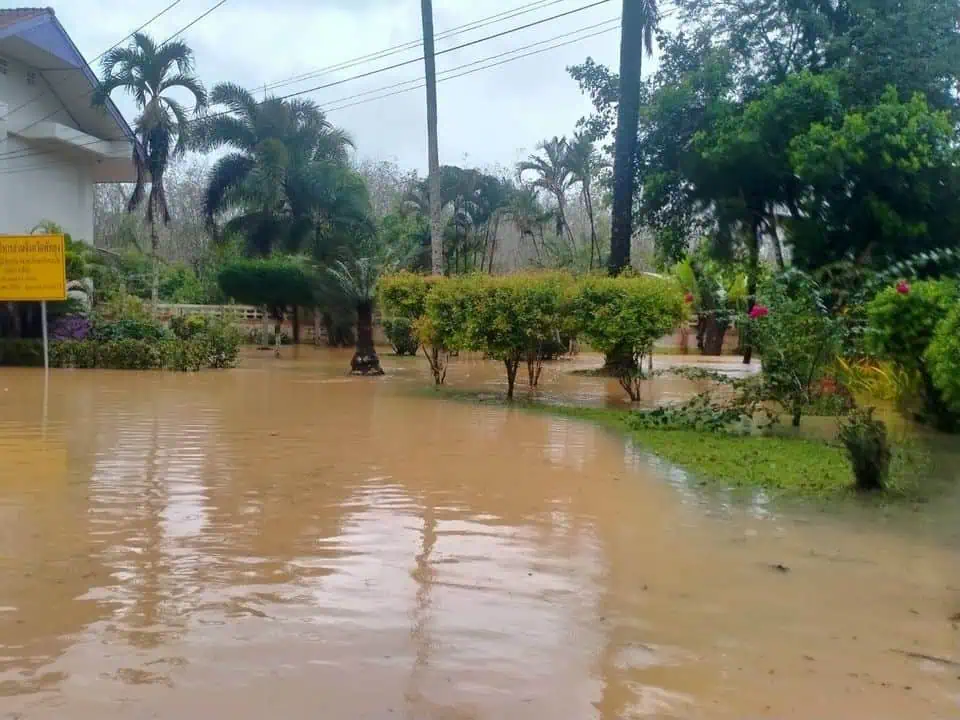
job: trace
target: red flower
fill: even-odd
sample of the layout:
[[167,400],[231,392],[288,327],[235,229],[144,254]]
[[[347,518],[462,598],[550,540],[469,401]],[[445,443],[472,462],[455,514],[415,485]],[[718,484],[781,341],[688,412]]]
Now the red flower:
[[904,280],[900,280],[896,286],[896,292],[902,295],[906,295],[909,294],[911,289],[909,284]]
[[769,308],[766,306],[761,304],[757,304],[750,310],[749,317],[752,319],[757,319],[765,317],[769,314]]
[[694,303],[694,296],[691,292],[687,292],[684,297],[685,303],[690,304]]

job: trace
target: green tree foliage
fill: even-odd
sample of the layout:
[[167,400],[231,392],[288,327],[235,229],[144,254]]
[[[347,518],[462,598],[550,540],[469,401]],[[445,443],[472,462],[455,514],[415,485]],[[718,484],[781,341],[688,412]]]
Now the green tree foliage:
[[920,419],[934,424],[938,429],[950,431],[957,429],[960,417],[948,407],[941,389],[949,373],[942,366],[938,374],[940,382],[935,382],[931,366],[932,359],[941,360],[945,342],[938,342],[932,356],[927,353],[936,338],[939,327],[958,302],[958,287],[953,281],[922,281],[911,284],[902,281],[895,287],[889,287],[881,292],[868,305],[867,347],[879,358],[888,360],[917,378],[921,389],[922,407],[919,414]]
[[[858,263],[879,266],[930,247],[958,246],[956,124],[960,111],[956,90],[960,63],[960,34],[955,3],[944,0],[864,0],[835,4],[794,0],[686,0],[680,4],[680,31],[659,33],[660,65],[642,89],[636,174],[642,191],[635,197],[635,210],[654,231],[661,257],[670,261],[706,239],[715,249],[753,261],[763,245],[770,245],[784,265],[779,239],[789,245],[795,263],[809,270],[850,256]],[[596,112],[584,126],[610,127],[619,78],[590,60],[570,71],[594,102]]]
[[443,346],[444,337],[426,319],[427,298],[437,280],[434,276],[425,276],[406,271],[382,276],[378,285],[378,298],[383,319],[385,324],[391,324],[403,329],[409,328],[417,345],[413,351],[422,346],[431,368],[436,385],[441,385],[445,381],[447,364],[449,357],[449,349]]
[[941,246],[945,241],[955,244],[960,228],[960,214],[955,206],[960,188],[960,176],[954,124],[948,111],[932,111],[922,94],[902,103],[891,85],[877,104],[864,111],[851,111],[835,124],[816,123],[805,133],[796,135],[790,143],[789,155],[793,171],[807,190],[799,218],[793,222],[793,240],[798,261],[815,268],[850,254],[863,264],[873,257],[897,259]]
[[267,307],[273,312],[283,312],[288,306],[313,306],[315,297],[316,277],[307,265],[297,259],[283,256],[269,258],[236,260],[224,266],[218,276],[218,282],[225,295],[242,303]]
[[364,237],[373,232],[370,203],[364,181],[347,164],[352,141],[346,132],[332,126],[314,102],[300,99],[286,100],[271,97],[258,102],[250,92],[234,84],[222,83],[214,87],[210,97],[211,103],[226,109],[198,122],[193,145],[204,151],[229,148],[211,170],[203,209],[212,228],[219,216],[230,215],[224,229],[245,237],[248,255],[267,256],[273,251],[308,252],[320,260],[329,260],[357,236]]
[[207,93],[198,79],[193,75],[194,59],[192,50],[181,40],[174,40],[158,45],[147,35],[138,32],[134,34],[129,47],[114,47],[103,56],[104,77],[93,96],[94,105],[103,106],[114,89],[122,89],[134,96],[139,112],[134,124],[137,142],[132,153],[138,178],[128,203],[128,211],[132,212],[146,200],[146,217],[151,233],[151,251],[153,262],[152,302],[155,312],[159,297],[159,237],[156,226],[158,218],[165,226],[171,219],[164,186],[164,176],[171,158],[185,154],[190,140],[191,127],[186,109],[171,91],[183,90],[192,97],[195,113],[203,112],[207,104]]
[[655,342],[675,329],[686,316],[687,311],[679,285],[674,281],[660,278],[627,276],[614,278],[588,277],[578,282],[571,305],[571,311],[579,331],[594,349],[610,357],[617,356],[623,358],[614,369],[622,386],[633,401],[639,401],[641,384],[643,380],[642,359],[651,353]]

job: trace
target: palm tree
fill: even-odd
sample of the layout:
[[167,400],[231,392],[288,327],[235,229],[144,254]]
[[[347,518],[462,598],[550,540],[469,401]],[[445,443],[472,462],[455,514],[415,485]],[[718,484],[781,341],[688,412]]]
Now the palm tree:
[[438,119],[432,0],[421,0],[421,7],[427,103],[428,149],[428,169],[429,173],[432,274],[437,275],[443,274],[443,235],[442,208],[440,198],[440,171],[438,137]]
[[336,280],[343,294],[355,304],[357,316],[356,352],[351,360],[351,371],[354,375],[384,375],[375,347],[373,337],[373,308],[375,299],[376,285],[381,269],[381,264],[376,257],[360,257],[348,261],[338,260],[327,271]]
[[611,246],[609,269],[611,274],[617,274],[630,265],[630,248],[633,231],[633,198],[635,187],[635,162],[638,134],[642,61],[644,50],[650,57],[653,49],[653,34],[658,22],[657,0],[623,0],[621,30],[619,104],[614,156],[614,177]]
[[267,256],[280,243],[287,251],[298,251],[312,235],[316,246],[320,238],[338,234],[345,224],[359,225],[370,221],[367,192],[347,166],[352,140],[346,132],[331,125],[321,110],[312,101],[271,98],[258,102],[249,91],[230,82],[214,86],[210,99],[212,104],[225,106],[226,111],[201,119],[194,134],[194,147],[206,151],[227,147],[233,150],[220,158],[211,169],[204,201],[204,211],[209,225],[215,229],[217,217],[231,211],[235,214],[226,224],[226,230],[243,232],[247,240],[249,254]]
[[514,191],[507,208],[507,212],[519,234],[521,242],[527,238],[531,239],[538,262],[541,258],[541,247],[537,245],[537,233],[543,234],[543,226],[550,217],[550,213],[544,209],[541,205],[535,189],[527,186],[522,186]]
[[566,194],[573,181],[572,173],[568,164],[568,143],[565,137],[555,137],[539,143],[538,148],[543,154],[529,156],[528,160],[518,163],[517,168],[519,179],[523,181],[524,173],[531,172],[536,176],[531,185],[536,188],[542,189],[551,194],[557,203],[557,224],[556,231],[559,238],[566,231],[572,247],[574,243],[572,232],[566,219]]
[[602,165],[599,155],[596,151],[594,143],[587,135],[577,134],[574,140],[569,146],[567,156],[567,163],[572,175],[573,182],[581,185],[581,194],[588,217],[590,226],[591,244],[590,269],[594,269],[594,253],[596,253],[598,266],[602,261],[597,235],[592,191],[594,178]]
[[[195,113],[201,113],[207,106],[207,93],[198,79],[193,75],[194,61],[193,52],[183,41],[175,40],[158,46],[147,34],[135,33],[129,46],[113,48],[103,58],[104,77],[93,96],[93,105],[104,106],[113,90],[121,88],[133,94],[139,110],[135,123],[136,142],[133,155],[137,176],[134,190],[128,202],[128,213],[136,210],[147,197],[146,218],[150,228],[153,274],[151,295],[153,312],[157,309],[159,289],[159,238],[156,225],[157,216],[166,226],[171,220],[164,187],[164,175],[170,160],[185,153],[190,138],[190,121],[185,107],[166,93],[175,88],[182,88],[193,96]],[[148,196],[145,187],[149,180],[150,187]]]

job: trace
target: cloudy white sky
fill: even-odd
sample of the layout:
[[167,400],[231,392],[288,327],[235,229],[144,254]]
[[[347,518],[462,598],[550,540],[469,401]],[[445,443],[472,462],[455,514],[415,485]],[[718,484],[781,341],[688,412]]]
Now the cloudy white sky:
[[[420,1],[408,0],[229,0],[182,35],[195,51],[198,75],[207,86],[226,80],[257,88],[420,38]],[[478,166],[511,165],[534,149],[539,140],[556,134],[571,134],[577,120],[591,108],[564,68],[591,56],[601,63],[617,64],[619,33],[615,22],[557,40],[561,42],[612,26],[614,30],[566,46],[438,84],[441,162]],[[423,170],[426,165],[425,90],[417,90],[330,112],[330,120],[352,132],[360,158],[396,161],[405,167]],[[173,0],[51,0],[59,19],[89,61],[168,5]],[[536,10],[474,30],[461,32],[437,41],[437,51],[591,4],[591,0],[433,0],[436,34],[533,3]],[[618,18],[620,2],[610,0],[580,12],[436,58],[439,72]],[[422,62],[307,94],[322,106],[335,107],[340,99],[423,76]],[[184,0],[145,30],[159,40],[170,36],[215,4],[217,0]],[[272,90],[283,95],[421,56],[420,47],[402,53]],[[122,111],[131,119],[135,113],[129,98],[116,97]]]

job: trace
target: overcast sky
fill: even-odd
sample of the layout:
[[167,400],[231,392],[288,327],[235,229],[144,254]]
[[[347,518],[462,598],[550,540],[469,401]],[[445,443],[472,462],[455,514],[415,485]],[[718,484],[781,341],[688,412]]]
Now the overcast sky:
[[[253,89],[420,38],[420,1],[410,0],[230,0],[182,34],[196,54],[197,73],[208,88],[220,81],[233,81]],[[591,109],[565,68],[590,56],[603,64],[617,64],[620,30],[615,29],[583,41],[438,84],[441,163],[481,166],[510,165],[534,150],[537,142],[552,135],[572,134],[576,121]],[[329,113],[330,120],[353,133],[359,157],[396,161],[406,168],[426,169],[425,90],[419,89]],[[172,0],[52,0],[58,18],[89,61],[168,5]],[[608,1],[586,10],[436,58],[439,72],[617,18],[620,2]],[[436,34],[530,4],[532,0],[433,0]],[[535,11],[438,40],[437,51],[590,4],[596,0],[540,0]],[[322,106],[333,107],[339,99],[423,76],[422,60],[411,65],[307,94]],[[217,0],[185,0],[144,30],[162,41],[214,5]],[[270,91],[284,95],[421,56],[420,47],[409,51]],[[132,100],[117,93],[114,98],[129,120],[135,115]],[[583,33],[605,29],[610,23]]]

